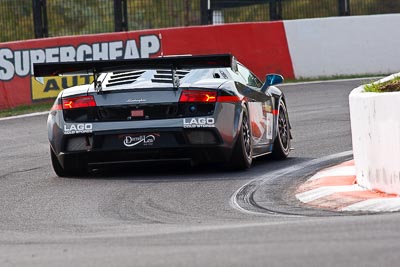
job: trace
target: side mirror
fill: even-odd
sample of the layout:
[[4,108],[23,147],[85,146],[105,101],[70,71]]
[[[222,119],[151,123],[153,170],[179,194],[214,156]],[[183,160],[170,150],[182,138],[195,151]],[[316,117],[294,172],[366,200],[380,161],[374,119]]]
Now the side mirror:
[[284,80],[283,76],[278,74],[267,74],[266,77],[265,83],[263,85],[261,89],[262,92],[265,92],[269,86],[270,86],[282,83]]

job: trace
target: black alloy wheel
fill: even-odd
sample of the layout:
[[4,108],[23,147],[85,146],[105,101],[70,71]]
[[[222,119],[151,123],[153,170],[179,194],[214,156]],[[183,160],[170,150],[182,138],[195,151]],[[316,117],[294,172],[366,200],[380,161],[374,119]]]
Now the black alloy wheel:
[[290,131],[290,127],[288,119],[288,115],[285,104],[282,100],[280,100],[280,104],[277,125],[277,135],[275,139],[273,150],[272,154],[274,158],[279,159],[284,159],[288,157],[290,150],[291,141],[290,138],[291,138]]
[[241,127],[238,136],[234,149],[232,156],[231,162],[230,163],[232,168],[238,170],[242,170],[247,169],[251,166],[252,162],[253,153],[252,146],[252,138],[250,125],[249,120],[248,112],[246,107],[243,107]]

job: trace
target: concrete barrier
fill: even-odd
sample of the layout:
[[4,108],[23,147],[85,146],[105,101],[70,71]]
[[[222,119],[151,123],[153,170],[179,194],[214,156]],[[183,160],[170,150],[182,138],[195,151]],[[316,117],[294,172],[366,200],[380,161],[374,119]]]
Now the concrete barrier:
[[[353,149],[356,171],[357,183],[362,186],[372,190],[376,190],[391,194],[400,194],[400,92],[376,93],[368,93],[364,92],[364,86],[360,86],[352,91],[349,97],[352,135]],[[378,82],[381,82],[392,79],[400,73],[385,78]]]
[[400,14],[388,14],[386,15],[358,16],[311,19],[284,21],[285,29],[291,57],[293,63],[294,73],[296,78],[306,78],[341,75],[355,75],[388,74],[400,71],[400,61],[396,55],[400,54],[400,38],[393,38],[394,34],[398,31],[398,25],[400,25]]

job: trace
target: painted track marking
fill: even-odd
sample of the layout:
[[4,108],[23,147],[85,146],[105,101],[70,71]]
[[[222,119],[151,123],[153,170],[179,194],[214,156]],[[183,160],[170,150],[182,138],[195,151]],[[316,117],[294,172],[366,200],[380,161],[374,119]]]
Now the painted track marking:
[[265,210],[255,207],[254,202],[252,198],[255,192],[264,184],[269,180],[273,180],[277,178],[300,170],[306,168],[319,165],[343,157],[348,157],[352,156],[352,151],[347,151],[335,154],[326,156],[321,158],[311,160],[291,166],[281,169],[260,177],[252,180],[248,182],[235,191],[230,199],[230,203],[233,208],[241,212],[254,215],[277,214],[300,216],[302,215],[297,214],[288,214]]
[[349,161],[341,164],[321,171],[313,176],[298,188],[296,198],[302,202],[315,207],[323,208],[340,211],[367,212],[391,212],[400,210],[400,196],[369,190],[360,186],[356,183],[355,170],[354,161]]

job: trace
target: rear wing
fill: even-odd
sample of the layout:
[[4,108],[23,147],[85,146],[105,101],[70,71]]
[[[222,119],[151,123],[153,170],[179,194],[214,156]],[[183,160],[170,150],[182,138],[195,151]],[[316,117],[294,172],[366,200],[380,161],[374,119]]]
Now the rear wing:
[[217,55],[182,56],[177,56],[153,58],[134,59],[126,60],[94,61],[77,62],[55,63],[42,63],[34,64],[34,76],[39,77],[67,75],[92,75],[96,76],[101,73],[119,71],[125,71],[143,69],[170,69],[174,71],[178,69],[190,69],[211,68],[228,67],[235,68],[237,62],[231,54],[219,54]]

